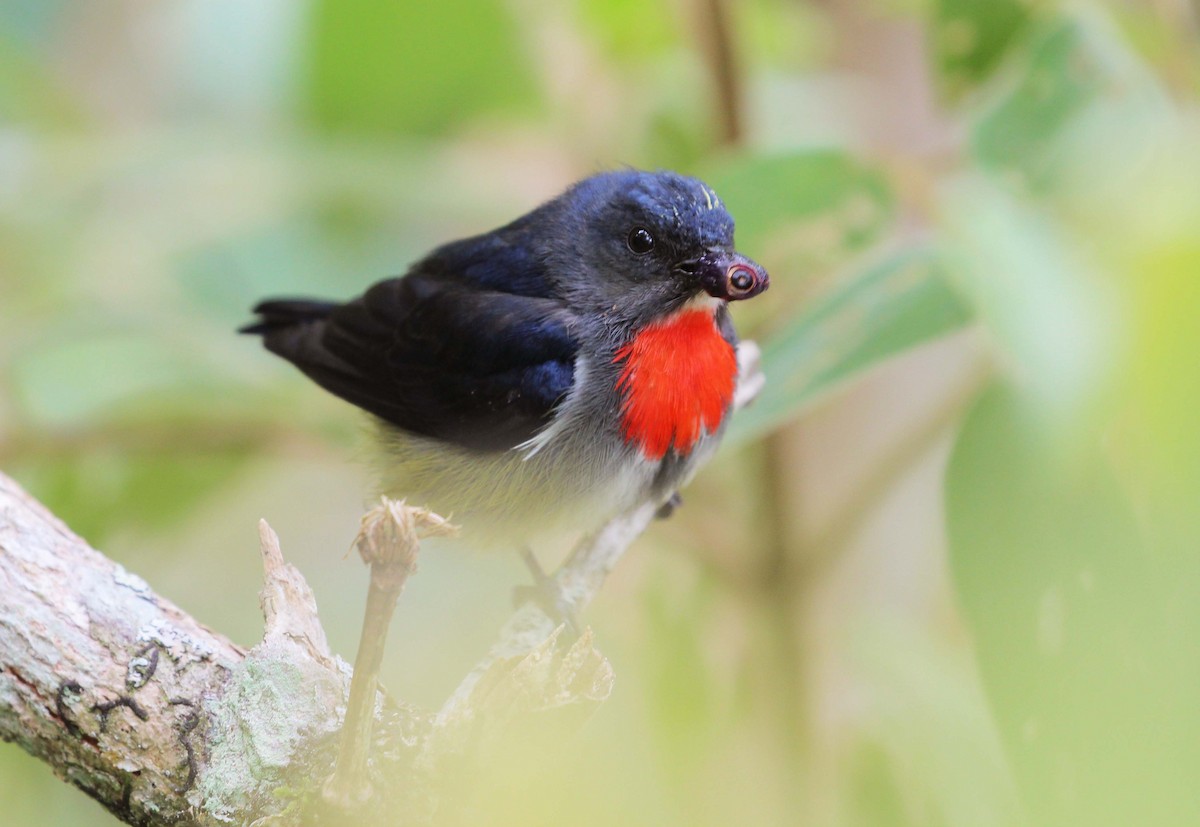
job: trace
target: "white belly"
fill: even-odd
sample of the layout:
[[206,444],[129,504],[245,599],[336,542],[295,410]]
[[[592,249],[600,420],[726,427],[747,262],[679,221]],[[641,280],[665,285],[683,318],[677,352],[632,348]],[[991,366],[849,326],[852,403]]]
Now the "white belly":
[[[596,390],[590,399],[574,391],[565,399],[553,423],[528,442],[505,452],[480,453],[404,432],[383,424],[378,431],[384,447],[379,471],[382,493],[433,509],[462,527],[464,540],[479,546],[518,546],[539,535],[558,531],[595,529],[616,514],[654,498],[663,503],[709,459],[719,441],[715,435],[704,435],[685,460],[669,453],[667,460],[648,460],[619,434],[618,402],[610,391]],[[576,363],[576,387],[613,388],[613,382],[580,382],[589,365],[582,359]]]

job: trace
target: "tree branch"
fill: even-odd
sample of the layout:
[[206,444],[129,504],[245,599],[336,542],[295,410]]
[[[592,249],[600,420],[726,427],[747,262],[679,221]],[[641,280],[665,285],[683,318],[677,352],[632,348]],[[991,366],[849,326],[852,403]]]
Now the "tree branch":
[[[266,623],[263,641],[246,652],[153,592],[145,582],[90,547],[6,476],[0,474],[0,699],[0,738],[15,742],[130,825],[298,823],[302,813],[327,808],[319,792],[333,765],[352,670],[329,650],[311,591],[301,574],[284,560],[276,535],[264,521],[259,524],[265,579],[261,600]],[[586,630],[572,643],[540,609],[526,604],[505,625],[498,640],[436,714],[378,694],[368,771],[374,794],[346,823],[426,823],[455,801],[444,793],[532,730],[575,728],[612,690],[612,670]],[[591,601],[622,554],[652,520],[659,503],[647,501],[582,540],[554,577],[566,601],[578,612]],[[738,350],[742,376],[737,405],[746,404],[761,386],[756,347],[747,342]]]
[[197,798],[196,782],[204,755],[201,720],[206,697],[220,695],[246,654],[228,640],[197,623],[177,607],[152,592],[146,583],[90,548],[8,478],[0,475],[0,668],[0,735],[50,764],[56,771],[129,824],[153,824],[183,817]]
[[[329,652],[310,589],[298,571],[283,560],[274,531],[260,523],[266,583],[261,597],[267,628],[262,642],[247,652],[192,619],[137,578],[87,545],[7,477],[0,475],[0,672],[0,737],[20,745],[127,823],[139,825],[244,823],[316,801],[299,779],[323,779],[330,772],[350,677],[349,666]],[[560,654],[553,625],[545,617],[525,626],[514,621],[541,614],[526,607],[506,629],[522,626],[530,636],[501,641],[473,672],[476,677],[455,696],[455,726],[433,729],[431,714],[380,697],[372,772],[385,778],[376,810],[403,792],[411,813],[429,817],[438,807],[432,778],[445,757],[468,754],[471,742],[490,735],[509,683],[536,702],[517,712],[574,704],[585,696],[589,706],[605,699],[612,684],[606,661],[590,648],[590,635]],[[641,529],[606,534],[598,547],[612,560]],[[422,806],[412,806],[413,760],[423,756],[419,784],[428,791]],[[583,668],[592,676],[581,694],[560,691]],[[520,668],[529,652],[556,669],[545,673]],[[281,786],[296,790],[291,799],[277,795]],[[388,755],[388,743],[405,745],[397,754]],[[578,569],[594,576],[595,560]],[[546,678],[555,684],[530,694]],[[359,823],[372,821],[368,810]]]

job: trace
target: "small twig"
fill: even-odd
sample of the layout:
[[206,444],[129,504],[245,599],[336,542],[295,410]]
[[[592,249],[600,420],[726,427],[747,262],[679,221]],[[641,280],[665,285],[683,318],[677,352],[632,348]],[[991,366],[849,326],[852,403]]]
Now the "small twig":
[[456,529],[443,518],[425,509],[382,498],[381,504],[365,513],[355,544],[364,561],[370,566],[370,582],[363,624],[335,768],[323,791],[324,800],[345,809],[360,805],[371,797],[372,791],[367,769],[367,762],[373,728],[375,700],[388,629],[399,597],[409,576],[415,572],[421,537],[455,534]]
[[258,526],[260,546],[264,570],[264,586],[260,594],[260,601],[265,623],[264,640],[283,640],[302,647],[306,655],[327,668],[336,669],[334,659],[318,614],[315,596],[302,574],[284,559],[278,536],[265,519],[260,519]]
[[[393,578],[385,575],[377,580],[376,574],[382,567],[373,566],[362,629],[334,773],[325,785],[323,793],[326,800],[343,808],[349,808],[363,803],[371,797],[372,791],[367,771],[367,761],[374,720],[374,700],[377,690],[378,675],[383,656],[388,628],[406,577]],[[391,580],[391,585],[382,585],[379,580]]]

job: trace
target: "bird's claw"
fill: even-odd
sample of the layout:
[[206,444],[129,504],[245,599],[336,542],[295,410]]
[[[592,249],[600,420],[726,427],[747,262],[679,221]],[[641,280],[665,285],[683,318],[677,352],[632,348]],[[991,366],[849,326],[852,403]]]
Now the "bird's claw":
[[679,492],[674,492],[666,501],[661,504],[655,514],[656,519],[666,519],[673,515],[676,509],[680,507],[683,501]]
[[554,622],[565,626],[572,637],[578,637],[581,633],[581,627],[573,607],[567,599],[555,578],[545,573],[530,549],[523,548],[521,554],[533,577],[533,584],[514,586],[513,591],[514,608],[531,602]]

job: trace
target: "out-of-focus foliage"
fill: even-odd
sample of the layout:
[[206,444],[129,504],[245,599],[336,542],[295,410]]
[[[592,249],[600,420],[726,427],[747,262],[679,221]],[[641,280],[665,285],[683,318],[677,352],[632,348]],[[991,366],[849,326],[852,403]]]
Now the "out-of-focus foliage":
[[1193,786],[1182,777],[1156,769],[1164,759],[1190,767],[1200,756],[1188,700],[1171,686],[1192,685],[1196,669],[1176,657],[1198,631],[1194,622],[1176,616],[1177,608],[1157,600],[1178,588],[1159,581],[1160,565],[1139,536],[1132,507],[1104,456],[1093,447],[1066,457],[1028,410],[1030,399],[1010,386],[997,386],[983,396],[964,424],[947,477],[948,512],[953,571],[962,606],[975,632],[980,665],[1020,785],[1043,823],[1181,823]]
[[1040,4],[1035,0],[933,0],[930,27],[934,42],[939,81],[942,89],[951,97],[967,94],[987,78],[1006,57],[1013,40],[1027,32],[1034,9]]
[[807,150],[784,155],[745,156],[706,175],[738,222],[738,243],[750,249],[763,249],[775,237],[789,245],[789,254],[809,257],[798,263],[808,266],[831,261],[835,262],[879,239],[888,226],[893,212],[892,196],[880,171],[863,165],[841,150]]
[[935,251],[916,248],[903,254],[888,256],[884,262],[840,283],[837,288],[816,302],[767,345],[762,369],[773,378],[752,407],[736,420],[728,437],[732,444],[759,437],[794,417],[796,411],[871,365],[965,325],[971,312],[961,297],[949,286],[945,266]]
[[[720,147],[709,3],[506,2],[77,4],[27,1],[0,5],[0,464],[79,532],[210,624],[249,644],[256,638],[254,519],[267,515],[314,586],[335,647],[350,655],[362,606],[362,572],[341,558],[371,484],[356,467],[359,420],[233,331],[266,294],[348,297],[444,240],[497,226],[595,169],[629,163],[704,175],[737,217],[739,247],[771,270],[772,291],[734,311],[741,329],[761,341],[768,388],[732,425],[726,449],[686,493],[687,505],[625,561],[589,618],[618,675],[618,692],[562,757],[521,752],[479,779],[496,824],[1169,825],[1199,822],[1200,579],[1200,372],[1191,365],[1200,349],[1200,26],[1194,4],[1001,0],[760,0],[725,4],[744,139]],[[435,704],[470,665],[508,611],[508,584],[524,578],[513,560],[432,549],[401,603],[385,682],[403,698]],[[23,754],[0,752],[0,805],[6,824],[104,823],[107,818]]]
[[436,3],[384,4],[363,0],[326,0],[314,3],[309,23],[308,77],[304,86],[315,122],[330,129],[391,134],[402,133],[435,134],[463,124],[482,113],[504,111],[519,113],[537,107],[539,90],[532,78],[516,19],[496,0],[440,0]]

